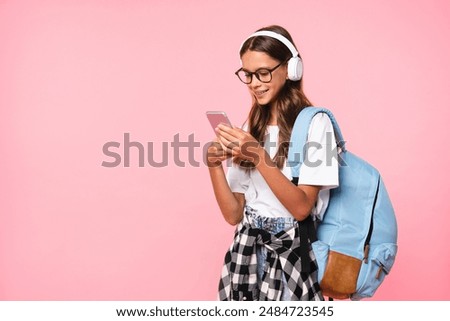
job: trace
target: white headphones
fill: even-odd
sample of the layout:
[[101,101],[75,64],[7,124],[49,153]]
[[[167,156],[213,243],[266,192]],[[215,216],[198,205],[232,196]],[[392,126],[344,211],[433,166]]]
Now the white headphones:
[[275,32],[271,31],[257,31],[251,35],[242,43],[241,48],[242,50],[242,45],[250,38],[258,36],[266,36],[277,39],[281,42],[290,50],[292,54],[292,58],[288,62],[288,78],[293,81],[297,81],[302,78],[303,68],[302,60],[299,56],[298,52],[292,43],[285,37]]

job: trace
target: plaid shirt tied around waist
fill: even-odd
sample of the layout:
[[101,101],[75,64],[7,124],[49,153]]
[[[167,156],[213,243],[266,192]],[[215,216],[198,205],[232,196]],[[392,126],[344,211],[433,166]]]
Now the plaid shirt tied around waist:
[[[235,301],[248,300],[273,301],[280,300],[283,286],[282,273],[285,277],[287,289],[291,296],[291,301],[306,300],[324,300],[317,279],[317,263],[313,252],[308,243],[309,263],[305,270],[305,264],[302,265],[300,252],[301,241],[307,243],[309,239],[300,240],[300,231],[298,222],[294,226],[273,234],[256,227],[251,216],[246,214],[236,230],[233,243],[226,254],[219,285],[219,300],[231,300]],[[262,280],[258,283],[256,246],[264,246],[267,250],[267,258],[264,269]]]

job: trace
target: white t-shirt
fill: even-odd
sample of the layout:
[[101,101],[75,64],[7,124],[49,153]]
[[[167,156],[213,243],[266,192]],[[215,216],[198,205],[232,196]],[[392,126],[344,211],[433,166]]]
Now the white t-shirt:
[[[312,143],[308,149],[307,160],[300,166],[299,180],[298,184],[322,186],[315,206],[312,211],[312,215],[321,219],[328,205],[329,197],[329,190],[339,185],[336,141],[331,121],[327,115],[323,113],[319,113],[313,117],[308,133],[308,142]],[[227,173],[227,180],[230,186],[232,192],[242,193],[245,194],[246,205],[247,205],[258,211],[259,215],[270,217],[292,217],[289,211],[281,204],[257,169],[248,170],[233,163]],[[279,129],[277,125],[268,126],[266,136],[265,147],[271,158],[275,156],[278,146],[278,137]],[[290,180],[292,179],[291,168],[285,164],[281,172]]]

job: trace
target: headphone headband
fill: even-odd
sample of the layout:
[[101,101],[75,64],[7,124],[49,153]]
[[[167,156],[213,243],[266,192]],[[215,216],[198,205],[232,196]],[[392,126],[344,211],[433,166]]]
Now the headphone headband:
[[244,41],[241,46],[241,50],[243,45],[248,39],[249,39],[253,37],[260,36],[266,36],[277,39],[278,40],[284,44],[291,52],[293,57],[295,57],[299,56],[298,52],[294,46],[287,38],[282,35],[272,31],[257,31],[251,35],[246,39]]

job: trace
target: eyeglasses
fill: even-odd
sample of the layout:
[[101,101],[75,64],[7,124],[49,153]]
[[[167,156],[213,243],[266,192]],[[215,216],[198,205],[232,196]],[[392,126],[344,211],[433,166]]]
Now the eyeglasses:
[[272,72],[282,65],[285,62],[281,62],[281,63],[277,65],[273,68],[272,69],[262,68],[259,69],[254,72],[251,72],[241,68],[237,71],[235,73],[240,80],[245,84],[250,84],[252,81],[253,75],[255,75],[257,79],[263,83],[269,83],[272,79]]

